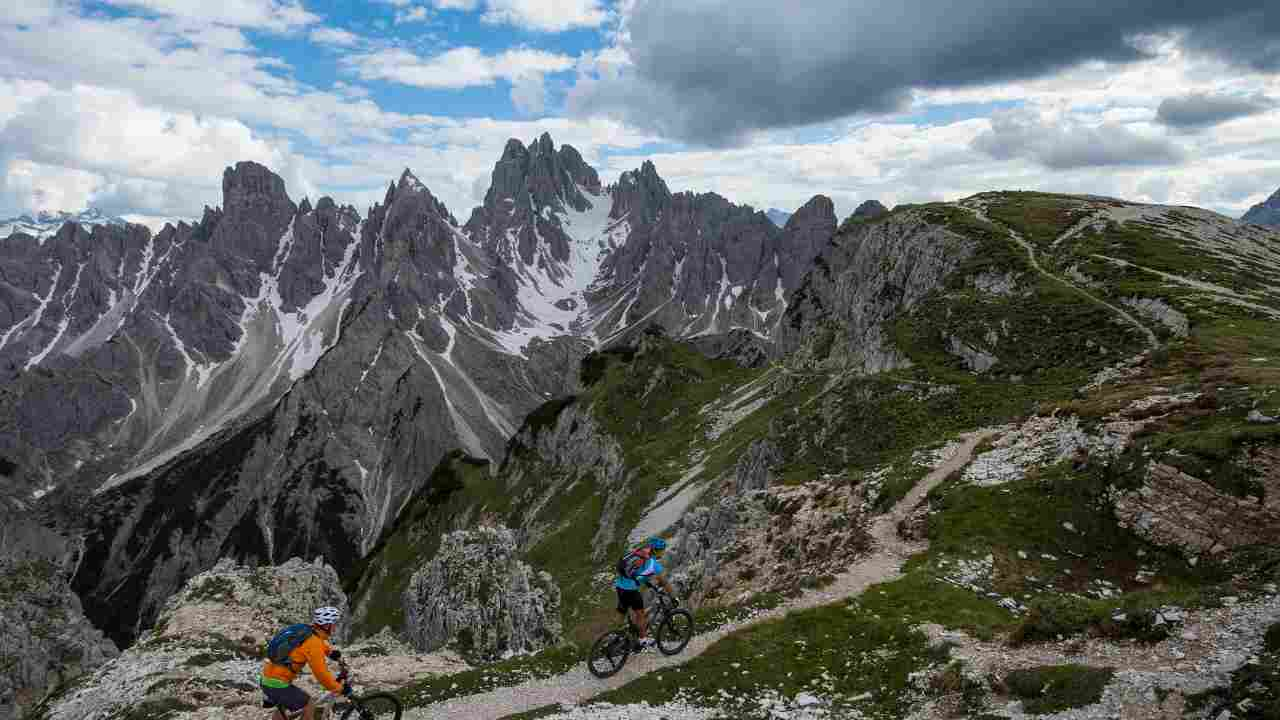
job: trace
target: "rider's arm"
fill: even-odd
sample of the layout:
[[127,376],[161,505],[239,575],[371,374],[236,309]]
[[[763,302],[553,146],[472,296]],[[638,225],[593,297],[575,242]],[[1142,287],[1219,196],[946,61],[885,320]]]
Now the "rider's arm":
[[303,652],[312,673],[318,682],[327,690],[334,693],[340,693],[343,687],[328,668],[325,657],[328,653],[329,647],[321,640],[314,636],[307,639],[300,648]]

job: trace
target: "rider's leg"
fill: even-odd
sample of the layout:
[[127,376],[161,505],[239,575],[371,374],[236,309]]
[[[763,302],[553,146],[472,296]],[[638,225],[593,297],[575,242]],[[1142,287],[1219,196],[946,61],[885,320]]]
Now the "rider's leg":
[[303,720],[314,720],[316,712],[316,708],[314,702],[309,699],[303,710]]
[[639,638],[643,639],[647,637],[648,629],[647,608],[632,609],[632,618],[637,628]]

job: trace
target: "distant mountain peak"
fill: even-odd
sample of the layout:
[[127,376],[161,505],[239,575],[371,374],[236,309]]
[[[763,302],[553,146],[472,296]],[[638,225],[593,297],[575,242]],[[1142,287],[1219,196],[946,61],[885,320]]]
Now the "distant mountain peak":
[[1241,222],[1280,227],[1280,190],[1277,190],[1269,199],[1260,204],[1256,205],[1242,216]]
[[784,227],[792,214],[777,208],[771,208],[765,213],[769,220],[780,228]]

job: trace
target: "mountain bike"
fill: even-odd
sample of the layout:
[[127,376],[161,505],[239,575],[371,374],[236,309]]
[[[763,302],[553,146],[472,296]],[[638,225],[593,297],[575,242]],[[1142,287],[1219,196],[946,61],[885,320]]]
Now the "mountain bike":
[[[684,650],[692,637],[694,630],[694,621],[692,613],[678,606],[674,598],[657,587],[651,587],[655,601],[650,605],[648,623],[649,629],[656,628],[655,639],[658,650],[665,655],[674,655]],[[621,671],[631,654],[639,651],[639,629],[632,620],[630,613],[624,613],[627,626],[606,632],[593,645],[587,664],[592,675],[602,679],[610,677]]]
[[[327,692],[314,702],[316,709],[315,720],[331,720],[341,711],[341,720],[400,720],[403,712],[403,705],[395,695],[388,693],[377,693],[366,695],[353,695],[346,697],[331,692]],[[304,714],[301,709],[291,712],[264,699],[263,708],[274,709],[268,720],[298,720]],[[336,677],[338,683],[347,683],[351,681],[351,671],[343,659],[335,660],[340,670]]]

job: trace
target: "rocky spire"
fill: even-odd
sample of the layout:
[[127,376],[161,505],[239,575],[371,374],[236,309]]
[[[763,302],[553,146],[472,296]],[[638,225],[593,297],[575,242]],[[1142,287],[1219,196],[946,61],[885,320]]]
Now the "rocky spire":
[[298,209],[288,196],[283,179],[267,168],[254,162],[243,161],[224,171],[223,182],[223,217],[214,230],[212,244],[214,248],[249,258],[262,270],[269,268],[277,252],[280,240]]
[[789,294],[795,290],[814,259],[834,235],[837,221],[832,200],[825,195],[815,195],[791,216],[784,227],[780,250],[779,271],[785,291]]

